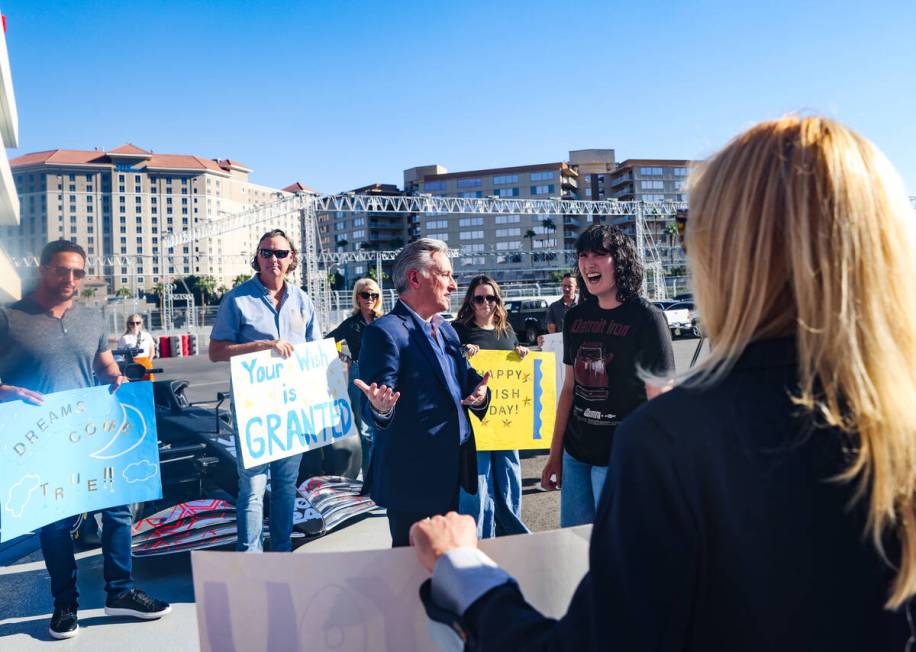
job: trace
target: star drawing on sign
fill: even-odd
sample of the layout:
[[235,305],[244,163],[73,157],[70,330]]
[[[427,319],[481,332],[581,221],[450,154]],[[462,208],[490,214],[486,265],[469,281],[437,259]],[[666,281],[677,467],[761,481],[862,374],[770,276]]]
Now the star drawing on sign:
[[510,419],[503,419],[502,422],[504,427],[507,428],[511,426],[512,420]]
[[528,397],[526,396],[523,401],[525,406],[526,406],[530,405],[532,401],[531,397]]
[[525,373],[522,378],[523,382],[529,382],[531,378],[531,374],[529,373]]
[[484,426],[488,426],[489,424],[489,419],[487,418],[483,418],[485,419],[481,419],[481,424]]

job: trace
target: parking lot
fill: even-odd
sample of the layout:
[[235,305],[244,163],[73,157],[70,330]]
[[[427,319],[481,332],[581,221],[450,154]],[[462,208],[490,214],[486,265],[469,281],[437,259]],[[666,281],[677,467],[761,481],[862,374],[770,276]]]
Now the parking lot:
[[[104,599],[101,556],[98,549],[83,551],[78,555],[80,593],[80,635],[71,641],[52,641],[47,633],[47,623],[52,613],[49,580],[35,541],[23,549],[25,557],[7,560],[0,568],[0,650],[65,649],[122,650],[198,650],[196,619],[189,553],[135,560],[135,576],[139,585],[173,604],[174,613],[160,621],[142,622],[103,616]],[[542,492],[537,487],[546,456],[535,451],[522,455],[523,491],[523,520],[535,531],[553,529],[559,526],[559,492]],[[337,550],[384,548],[390,545],[384,513],[374,513],[361,518],[326,536],[308,542],[296,549],[299,554]],[[159,360],[156,364],[163,369],[162,378],[183,378],[190,381],[188,394],[191,401],[213,400],[217,392],[228,389],[228,363],[212,364],[203,354],[195,357]],[[675,359],[678,370],[687,367],[697,345],[697,339],[674,340]]]

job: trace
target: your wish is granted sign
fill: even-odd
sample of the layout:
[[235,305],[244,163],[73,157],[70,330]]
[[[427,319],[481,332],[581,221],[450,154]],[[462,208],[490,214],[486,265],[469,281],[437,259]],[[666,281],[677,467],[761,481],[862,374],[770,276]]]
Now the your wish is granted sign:
[[345,437],[357,434],[347,392],[346,371],[332,339],[295,345],[293,356],[283,359],[270,350],[236,356],[231,359],[231,372],[234,407],[244,466],[248,468],[324,446]]
[[481,374],[489,370],[492,375],[489,382],[491,398],[486,416],[482,420],[472,419],[477,451],[546,449],[550,447],[556,414],[555,358],[553,353],[530,353],[522,360],[515,352],[503,351],[481,350],[468,361]]
[[0,404],[0,421],[3,425],[0,443],[0,539],[5,541],[68,516],[124,504],[158,499],[162,497],[156,425],[151,382],[126,383],[114,394],[105,386],[46,394],[41,406],[18,401]]

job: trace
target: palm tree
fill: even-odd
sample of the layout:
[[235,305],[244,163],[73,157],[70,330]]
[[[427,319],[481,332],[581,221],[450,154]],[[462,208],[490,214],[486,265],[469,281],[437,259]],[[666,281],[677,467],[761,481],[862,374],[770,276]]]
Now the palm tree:
[[165,291],[165,287],[163,283],[157,283],[151,288],[151,293],[155,295],[161,299]]
[[665,233],[667,236],[668,241],[669,261],[670,265],[673,266],[673,254],[674,250],[673,245],[674,240],[679,237],[679,232],[675,221],[668,221],[665,226]]
[[341,239],[336,242],[336,245],[338,249],[344,249],[349,244],[347,240],[345,239]]
[[200,305],[204,306],[207,299],[213,295],[216,287],[216,279],[209,275],[207,276],[202,276],[197,278],[196,289],[198,290],[200,298]]
[[234,288],[249,280],[251,278],[251,274],[243,273],[238,275],[233,279],[232,283],[232,287]]
[[557,227],[553,219],[548,217],[542,220],[542,225],[546,234],[546,232],[555,233]]
[[82,289],[81,296],[88,298],[96,296],[97,289],[93,287],[90,287],[83,290]]
[[123,287],[119,287],[115,292],[115,296],[125,298],[130,297],[132,293],[129,288]]

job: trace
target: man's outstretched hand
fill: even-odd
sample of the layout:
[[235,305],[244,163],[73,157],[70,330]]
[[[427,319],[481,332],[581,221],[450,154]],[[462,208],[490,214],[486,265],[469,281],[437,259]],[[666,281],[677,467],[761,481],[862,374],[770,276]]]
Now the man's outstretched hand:
[[439,557],[452,549],[462,547],[477,547],[476,525],[474,519],[466,515],[460,515],[453,511],[443,516],[439,515],[414,523],[409,532],[409,542],[415,548],[419,562],[431,573]]
[[462,405],[467,406],[474,407],[482,405],[485,401],[487,396],[488,382],[491,376],[491,374],[488,370],[484,375],[481,381],[470,395],[461,401]]
[[396,403],[400,395],[400,392],[396,392],[385,385],[378,386],[375,382],[369,385],[359,379],[354,379],[354,385],[363,392],[377,413],[385,414],[390,411]]

